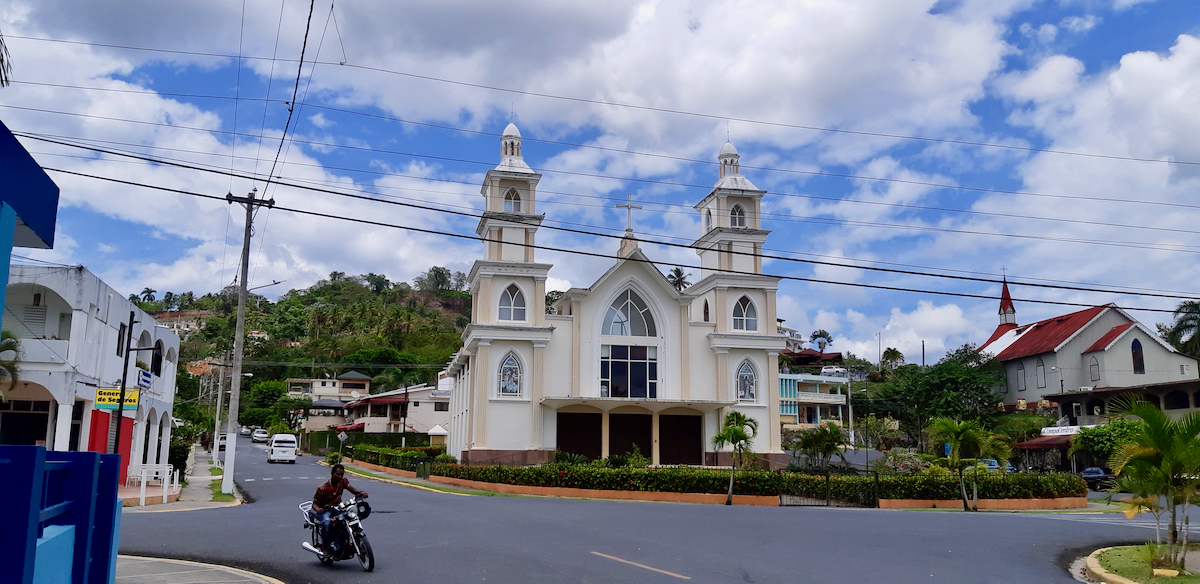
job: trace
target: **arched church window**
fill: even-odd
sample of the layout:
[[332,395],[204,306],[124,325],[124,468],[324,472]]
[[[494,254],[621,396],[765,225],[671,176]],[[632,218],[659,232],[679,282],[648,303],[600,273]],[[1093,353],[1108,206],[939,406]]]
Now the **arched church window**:
[[1041,358],[1038,358],[1036,362],[1035,371],[1037,387],[1042,388],[1046,387],[1045,365]]
[[522,372],[520,363],[515,354],[509,352],[501,363],[499,374],[499,395],[506,397],[519,397],[521,394],[522,378]]
[[516,189],[511,189],[505,194],[504,207],[504,211],[512,213],[521,213],[521,197]]
[[1145,368],[1143,352],[1143,348],[1140,340],[1134,339],[1131,346],[1133,365],[1133,372],[1136,374],[1145,374]]
[[601,335],[652,337],[657,336],[655,322],[649,309],[643,300],[632,289],[627,289],[616,297],[610,306],[606,314]]
[[1089,369],[1090,379],[1092,381],[1100,381],[1100,370],[1097,358],[1093,355],[1090,359]]
[[520,289],[514,283],[506,288],[500,297],[499,320],[508,321],[522,321],[526,320],[526,309],[524,296]]
[[730,227],[746,227],[746,219],[745,212],[740,204],[733,207],[730,214]]
[[757,330],[757,316],[755,307],[748,297],[744,296],[734,305],[733,318],[733,326],[734,330],[754,331]]
[[707,300],[704,300],[703,307],[703,322],[710,322],[710,317],[709,304]]
[[756,374],[749,362],[743,362],[739,368],[737,379],[737,393],[739,401],[756,401]]
[[705,214],[704,223],[704,227],[706,232],[711,230],[713,226],[712,223],[712,215],[711,210],[706,210]]
[[1017,387],[1018,391],[1025,391],[1027,386],[1026,385],[1026,380],[1025,369],[1023,363],[1018,363],[1016,371],[1017,383]]

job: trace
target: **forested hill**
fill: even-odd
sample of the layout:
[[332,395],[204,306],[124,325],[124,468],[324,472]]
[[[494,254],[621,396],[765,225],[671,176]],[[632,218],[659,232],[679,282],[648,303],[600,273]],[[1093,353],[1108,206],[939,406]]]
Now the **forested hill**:
[[[460,334],[470,322],[471,295],[465,288],[465,274],[435,266],[412,282],[392,282],[383,275],[371,273],[353,277],[337,271],[307,289],[294,289],[280,296],[276,303],[251,292],[247,307],[244,371],[253,373],[255,381],[333,375],[354,369],[375,377],[392,366],[398,370],[387,372],[400,378],[382,386],[436,381],[436,374],[461,345]],[[186,337],[181,348],[181,363],[210,357],[222,359],[233,346],[236,312],[237,288],[233,286],[197,298],[192,292],[177,294],[169,292],[156,299],[157,291],[146,288],[136,301],[163,322],[175,319],[203,322],[203,329]]]

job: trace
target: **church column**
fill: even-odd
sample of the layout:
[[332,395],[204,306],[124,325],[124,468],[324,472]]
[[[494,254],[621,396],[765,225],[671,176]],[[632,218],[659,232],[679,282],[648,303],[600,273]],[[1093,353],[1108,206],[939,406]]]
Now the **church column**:
[[[547,307],[545,303],[546,291],[546,283],[544,278],[537,278],[534,283],[534,297],[530,303],[534,312],[532,320],[533,326],[544,326]],[[531,257],[528,261],[532,261]]]
[[757,243],[753,245],[754,259],[754,272],[757,274],[762,274],[763,267],[762,266],[762,245]]
[[492,276],[482,276],[479,281],[479,298],[477,304],[478,312],[472,314],[474,323],[494,323],[492,315],[493,308],[492,289]]
[[719,195],[717,198],[717,214],[719,218],[715,223],[715,226],[720,227],[730,227],[728,212],[726,204],[728,199],[723,195]]
[[542,425],[543,409],[540,403],[543,396],[545,371],[545,342],[540,342],[533,345],[532,373],[530,387],[531,416],[530,425],[530,449],[543,449],[543,430]]
[[680,399],[690,399],[690,320],[689,313],[690,303],[680,303],[680,320],[681,324],[679,337],[680,343]]
[[581,302],[573,299],[571,303],[572,325],[571,352],[571,368],[570,373],[569,396],[577,397],[581,395],[580,379],[581,363],[581,345],[582,341],[581,324]]
[[531,229],[527,229],[525,232],[525,236],[524,240],[525,244],[523,257],[525,262],[531,263],[535,261],[535,231]]
[[767,394],[769,441],[768,446],[768,451],[774,453],[782,452],[780,411],[781,407],[779,380],[779,353],[774,351],[767,351],[767,357],[766,386],[764,390]]
[[777,312],[777,292],[774,290],[765,290],[766,298],[766,327],[763,333],[773,335],[778,333]]
[[727,377],[728,367],[728,349],[716,349],[717,362],[716,363],[716,379],[715,383],[716,389],[716,396],[718,400],[722,400],[735,399]]
[[602,419],[601,438],[602,442],[601,447],[601,458],[607,458],[609,455],[610,421],[609,412],[606,410],[602,412]]
[[475,409],[474,374],[475,356],[467,352],[466,357],[467,361],[460,382],[460,388],[465,393],[462,406],[463,410],[460,420],[464,426],[462,436],[466,451],[473,448],[474,432],[473,416]]
[[729,326],[730,316],[727,311],[727,289],[722,287],[715,288],[715,300],[714,304],[715,314],[711,315],[714,319],[717,333],[724,333],[729,331]]
[[490,354],[490,341],[481,341],[478,346],[475,362],[474,387],[475,400],[474,405],[473,425],[474,429],[474,449],[485,449],[487,440],[487,427],[488,401],[490,394],[490,373],[491,369]]
[[660,413],[656,411],[652,413],[652,452],[651,456],[653,465],[660,465]]

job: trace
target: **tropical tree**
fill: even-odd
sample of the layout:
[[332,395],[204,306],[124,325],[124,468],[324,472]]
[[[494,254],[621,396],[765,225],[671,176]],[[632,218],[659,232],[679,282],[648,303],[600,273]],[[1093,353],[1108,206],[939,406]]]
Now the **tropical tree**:
[[686,274],[681,267],[676,266],[666,276],[669,283],[679,292],[681,292],[690,285]]
[[0,35],[0,87],[7,87],[10,83],[12,75],[12,58],[5,43],[2,35]]
[[839,456],[844,464],[846,460],[841,447],[846,443],[841,430],[837,424],[830,423],[825,426],[801,432],[797,437],[795,443],[796,449],[805,454],[810,465],[821,468],[828,467],[831,459],[835,455]]
[[163,294],[162,301],[163,307],[166,311],[174,308],[174,307],[178,300],[176,295],[172,291],[168,291]]
[[[1110,402],[1112,412],[1135,416],[1142,421],[1132,441],[1119,446],[1108,460],[1118,478],[1127,475],[1144,484],[1151,495],[1163,497],[1170,518],[1166,556],[1158,559],[1166,564],[1185,568],[1184,564],[1190,508],[1189,499],[1195,499],[1200,478],[1200,414],[1190,413],[1176,420],[1172,419],[1152,404],[1140,398],[1132,397],[1120,397]],[[1180,506],[1182,506],[1183,542],[1179,540]]]
[[827,345],[833,345],[833,340],[831,334],[822,328],[813,332],[810,337],[810,342],[817,342],[820,352],[824,353],[824,350]]
[[987,449],[990,445],[989,437],[978,423],[973,421],[958,421],[947,418],[937,418],[932,421],[928,428],[930,441],[937,443],[945,443],[950,445],[949,462],[949,468],[957,473],[963,504],[965,512],[970,510],[964,478],[965,461],[963,454],[969,454],[973,458],[977,457]]
[[145,287],[141,293],[141,300],[145,302],[153,302],[155,299],[155,294],[157,291],[149,287]]
[[5,330],[0,332],[0,402],[7,401],[4,390],[12,390],[19,378],[20,369],[19,365],[22,352],[19,338],[11,331]]
[[1165,339],[1174,347],[1184,353],[1191,355],[1200,355],[1200,301],[1192,300],[1184,300],[1174,311],[1174,322],[1165,329]]
[[725,418],[721,428],[712,439],[713,445],[719,449],[729,445],[732,451],[733,461],[728,489],[726,505],[732,505],[732,499],[735,473],[737,468],[746,464],[751,454],[752,443],[757,434],[758,428],[757,420],[737,411],[731,411]]
[[392,367],[385,369],[372,379],[371,390],[372,393],[380,393],[398,388],[404,385],[404,372],[398,368]]
[[892,370],[904,363],[905,359],[904,355],[897,349],[890,347],[883,351],[881,358],[881,368],[888,370]]

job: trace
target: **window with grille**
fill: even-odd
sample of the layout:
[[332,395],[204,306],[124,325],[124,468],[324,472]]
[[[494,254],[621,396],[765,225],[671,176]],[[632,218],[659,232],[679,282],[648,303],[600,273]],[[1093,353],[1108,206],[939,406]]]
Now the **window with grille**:
[[505,212],[516,213],[522,213],[521,204],[521,197],[516,189],[509,189],[505,195],[504,206]]
[[730,215],[730,227],[746,227],[746,217],[745,212],[741,206],[742,205],[735,205],[732,209]]
[[600,369],[601,397],[646,398],[657,399],[657,347],[645,346],[611,345],[601,345]]
[[757,319],[756,310],[753,304],[748,297],[743,296],[737,303],[734,308],[733,315],[733,326],[734,330],[754,331],[757,330]]
[[526,309],[525,300],[523,294],[515,284],[511,284],[501,295],[499,311],[499,320],[510,321],[524,321],[526,318]]

